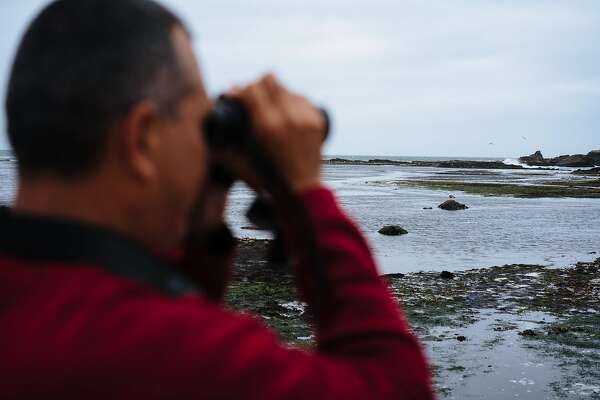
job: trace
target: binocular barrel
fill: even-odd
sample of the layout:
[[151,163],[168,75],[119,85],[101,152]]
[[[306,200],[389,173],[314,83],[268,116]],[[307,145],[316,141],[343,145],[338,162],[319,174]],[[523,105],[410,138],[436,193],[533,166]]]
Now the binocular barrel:
[[[252,122],[250,114],[244,105],[238,100],[224,96],[220,96],[217,100],[213,109],[206,118],[204,122],[204,134],[209,147],[215,149],[227,149],[243,151],[252,139]],[[319,108],[325,122],[325,132],[324,141],[330,133],[330,117],[325,109]]]

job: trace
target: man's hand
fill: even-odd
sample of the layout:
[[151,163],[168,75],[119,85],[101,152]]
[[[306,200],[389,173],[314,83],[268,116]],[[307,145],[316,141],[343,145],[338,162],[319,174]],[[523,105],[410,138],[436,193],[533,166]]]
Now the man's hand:
[[[278,82],[273,75],[267,75],[259,81],[243,88],[231,90],[228,95],[242,101],[250,111],[255,135],[265,148],[267,152],[281,170],[293,190],[298,192],[320,185],[321,149],[325,134],[326,123],[320,111],[305,98],[301,96],[290,92]],[[233,167],[235,173],[240,174],[240,179],[249,180],[249,184],[253,186],[251,169],[238,159],[244,155],[237,155],[238,161]]]
[[[285,88],[271,75],[267,75],[260,80],[243,88],[234,88],[226,94],[243,102],[251,114],[254,133],[269,155],[281,170],[293,190],[299,192],[320,185],[321,148],[325,134],[326,123],[320,111],[305,98],[290,92]],[[208,179],[201,191],[192,220],[191,230],[201,234],[223,225],[223,215],[229,188]],[[260,191],[262,186],[260,179],[254,172],[254,166],[241,154],[227,150],[211,153],[211,163],[221,165],[230,171],[233,176],[244,181],[256,191]]]

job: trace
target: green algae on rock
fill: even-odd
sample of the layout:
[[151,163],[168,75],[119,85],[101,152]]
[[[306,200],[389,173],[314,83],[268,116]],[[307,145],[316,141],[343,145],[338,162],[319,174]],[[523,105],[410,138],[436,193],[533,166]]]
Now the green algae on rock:
[[436,190],[455,191],[460,191],[471,194],[476,194],[486,196],[505,196],[525,198],[562,197],[585,198],[600,198],[600,188],[597,181],[574,181],[567,184],[563,182],[552,182],[544,184],[528,185],[473,182],[446,181],[434,180],[403,180],[392,182],[400,186],[419,187]]

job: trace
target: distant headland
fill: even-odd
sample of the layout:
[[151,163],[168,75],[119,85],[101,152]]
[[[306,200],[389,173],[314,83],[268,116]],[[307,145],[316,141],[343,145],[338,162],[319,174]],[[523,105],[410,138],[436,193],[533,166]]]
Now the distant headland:
[[539,150],[528,156],[524,156],[519,159],[520,162],[532,166],[537,166],[548,167],[552,166],[563,167],[574,167],[585,168],[600,165],[600,150],[593,150],[586,154],[563,155],[552,158],[545,158]]
[[324,164],[339,165],[393,165],[402,166],[425,167],[450,168],[473,169],[523,169],[524,166],[507,164],[501,161],[488,161],[466,160],[454,160],[432,161],[419,160],[411,161],[400,161],[385,159],[358,160],[341,158],[333,158],[331,159],[322,160]]
[[338,165],[367,165],[380,166],[387,165],[421,167],[450,168],[471,169],[523,169],[527,166],[533,166],[542,168],[570,167],[577,168],[587,168],[600,166],[600,150],[593,150],[586,154],[563,155],[552,158],[544,158],[540,150],[531,155],[520,157],[519,162],[523,165],[507,163],[499,160],[466,160],[462,159],[448,160],[415,160],[407,161],[386,159],[384,158],[363,159],[341,158],[337,157],[323,160],[323,164]]

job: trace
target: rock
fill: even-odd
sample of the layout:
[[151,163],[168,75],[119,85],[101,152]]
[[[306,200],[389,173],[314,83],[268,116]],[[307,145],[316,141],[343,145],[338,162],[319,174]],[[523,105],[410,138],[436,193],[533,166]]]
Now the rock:
[[528,156],[520,157],[519,161],[531,166],[551,166],[574,167],[591,167],[595,166],[595,153],[592,155],[577,154],[573,155],[563,155],[553,158],[545,159],[540,151],[537,151],[533,154]]
[[594,159],[586,155],[580,154],[574,155],[565,155],[549,160],[552,165],[566,167],[594,167],[595,163]]
[[456,339],[457,341],[462,342],[466,341],[466,337],[461,335],[459,336],[457,336]]
[[600,165],[600,150],[593,150],[588,153],[587,156],[594,160],[594,161],[596,165]]
[[338,165],[409,165],[411,162],[403,161],[397,161],[386,159],[357,160],[355,159],[333,158],[332,159],[322,160],[323,163]]
[[465,205],[454,200],[448,200],[443,203],[438,206],[438,207],[442,209],[451,211],[468,209],[469,208]]
[[392,236],[396,236],[406,234],[409,232],[407,231],[398,225],[388,225],[383,227],[377,232],[383,235]]
[[383,277],[388,278],[402,278],[406,275],[405,274],[399,273],[388,273],[390,274],[386,274],[382,275]]
[[524,156],[519,158],[519,161],[528,165],[535,166],[544,166],[549,165],[543,156],[541,152],[542,151],[537,150],[534,154],[528,156]]
[[577,170],[575,171],[571,173],[576,175],[595,176],[600,176],[600,167],[594,167],[596,168],[586,169],[585,170],[579,169]]
[[536,332],[530,329],[526,329],[518,333],[520,336],[531,337],[537,336]]
[[501,169],[523,169],[523,167],[519,165],[504,164],[502,161],[481,161],[459,160],[437,161],[430,161],[418,160],[409,162],[407,161],[399,161],[384,159],[357,160],[338,158],[333,158],[331,159],[323,160],[322,162],[327,164],[342,165],[387,165],[408,166],[425,167],[448,168]]
[[455,276],[455,274],[451,272],[447,271],[443,271],[440,273],[440,277],[444,279],[453,279]]
[[458,160],[450,160],[446,161],[414,161],[409,164],[412,166],[425,167],[448,168],[475,169],[523,169],[523,167],[519,165],[505,164],[500,161],[480,161]]
[[450,194],[449,197],[450,199],[454,199],[456,197],[454,195]]
[[430,207],[423,207],[424,210],[431,210],[434,208]]

